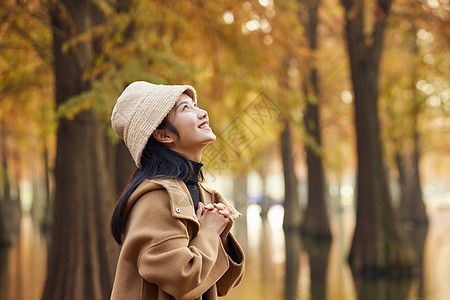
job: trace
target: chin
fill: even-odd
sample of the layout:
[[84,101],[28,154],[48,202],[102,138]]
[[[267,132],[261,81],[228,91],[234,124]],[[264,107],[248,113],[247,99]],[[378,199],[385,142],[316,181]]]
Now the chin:
[[211,141],[209,142],[214,142],[216,139],[216,135],[215,134],[211,132]]
[[214,134],[213,136],[206,140],[205,142],[208,144],[214,142],[216,140],[216,136]]
[[210,143],[216,140],[216,136],[211,130],[208,135],[205,137],[205,141],[209,143]]

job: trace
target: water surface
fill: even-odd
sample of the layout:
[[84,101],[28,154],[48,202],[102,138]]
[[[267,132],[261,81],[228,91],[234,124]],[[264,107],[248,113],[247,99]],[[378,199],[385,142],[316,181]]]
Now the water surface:
[[[243,281],[230,294],[223,298],[227,300],[260,299],[275,300],[279,299],[300,300],[320,299],[337,300],[377,299],[408,300],[424,299],[429,300],[450,300],[450,209],[442,210],[435,209],[428,212],[430,223],[427,231],[422,231],[411,224],[406,224],[407,232],[419,255],[423,269],[422,274],[414,278],[355,281],[346,260],[352,237],[354,224],[354,212],[348,208],[331,212],[331,222],[333,237],[332,243],[327,246],[304,240],[296,233],[283,233],[282,226],[283,208],[277,205],[272,207],[266,222],[260,219],[258,205],[250,205],[247,214],[247,225],[243,219],[237,223],[234,232],[245,249],[247,256],[246,272]],[[17,234],[12,235],[13,245],[0,251],[0,300],[39,300],[45,283],[47,256],[47,242],[28,214],[23,214]]]

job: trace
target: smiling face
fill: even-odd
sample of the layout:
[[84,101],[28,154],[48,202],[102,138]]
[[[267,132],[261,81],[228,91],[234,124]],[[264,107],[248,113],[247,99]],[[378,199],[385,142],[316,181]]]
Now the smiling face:
[[166,145],[173,150],[183,154],[193,161],[200,161],[203,149],[211,142],[215,141],[216,137],[209,126],[208,114],[205,110],[198,108],[193,99],[186,94],[182,94],[172,110],[170,112],[167,117],[170,122],[178,131],[178,136],[173,132],[166,130],[155,130],[154,134],[155,138]]

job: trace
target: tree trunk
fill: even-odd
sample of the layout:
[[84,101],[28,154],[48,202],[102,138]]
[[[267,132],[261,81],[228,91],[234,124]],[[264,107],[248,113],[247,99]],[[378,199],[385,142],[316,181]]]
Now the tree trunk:
[[13,158],[15,168],[13,169],[14,173],[14,177],[13,184],[16,196],[12,203],[12,208],[14,212],[15,220],[16,224],[20,224],[20,220],[22,216],[22,203],[21,182],[21,173],[20,158],[18,152],[13,152],[12,158]]
[[[417,79],[417,75],[416,68],[413,68],[412,75],[411,85],[414,95],[412,105],[410,110],[412,121],[410,134],[412,141],[406,149],[403,154],[399,154],[397,164],[399,171],[399,176],[402,169],[403,173],[403,179],[400,175],[400,179],[401,195],[399,209],[399,216],[402,221],[410,221],[424,225],[428,224],[428,220],[426,212],[426,208],[423,200],[422,193],[419,168],[420,152],[420,135],[418,129],[418,118],[422,102],[417,94],[417,90],[415,87],[415,83]],[[417,29],[414,29],[412,38],[414,39],[413,50],[414,58],[420,55],[417,43]]]
[[[327,214],[325,190],[326,186],[321,151],[322,147],[320,123],[320,111],[318,102],[320,93],[318,71],[313,58],[313,63],[308,72],[308,77],[303,85],[304,93],[306,100],[306,111],[304,115],[304,120],[306,131],[308,138],[305,146],[305,150],[307,158],[308,180],[308,199],[306,212],[304,221],[302,225],[302,233],[330,239],[331,237],[330,227]],[[303,0],[298,0],[302,8],[299,14],[299,18],[305,28],[311,54],[314,55],[317,49],[317,37],[318,11],[320,4],[320,0],[307,1]]]
[[[114,188],[107,162],[107,142],[105,121],[100,121],[90,110],[76,114],[73,120],[60,119],[57,134],[57,152],[55,166],[55,196],[53,210],[53,227],[48,262],[48,274],[43,299],[109,299],[114,267],[114,244],[109,235],[108,222],[114,202]],[[83,41],[65,51],[62,50],[62,45],[75,35],[83,32],[105,20],[96,6],[90,1],[67,0],[60,2],[52,3],[50,14],[54,30],[53,34],[54,60],[57,108],[71,97],[88,89],[91,83],[89,79],[83,80],[84,72],[95,57],[95,41]]]
[[0,248],[11,245],[10,244],[10,239],[4,223],[3,211],[2,206],[2,201],[0,201]]
[[8,151],[6,143],[6,139],[8,135],[8,130],[7,130],[5,121],[2,118],[1,123],[0,155],[2,163],[1,170],[3,177],[3,199],[1,199],[0,224],[1,222],[0,228],[3,227],[3,229],[0,229],[0,241],[3,238],[5,245],[9,245],[10,241],[8,237],[10,233],[14,234],[19,231],[20,219],[21,212],[20,201],[13,201],[11,194],[11,184],[9,171],[8,158]]
[[6,143],[6,138],[7,134],[6,125],[4,121],[5,120],[1,120],[1,141],[0,141],[2,165],[3,185],[3,201],[8,205],[12,202],[11,195],[11,190],[8,172],[8,167]]
[[[116,192],[116,201],[118,199],[126,187],[133,173],[136,168],[136,166],[128,149],[123,140],[121,140],[112,146],[113,157],[110,159],[114,166],[112,169],[115,172],[111,175],[115,178]],[[128,24],[126,29],[123,33],[123,40],[120,46],[124,46],[128,43],[132,42],[134,35],[136,26],[134,20]],[[131,11],[136,3],[132,1],[128,0],[117,0],[116,5],[116,11],[119,13],[126,13]],[[117,69],[122,69],[122,65],[117,65]],[[125,89],[126,85],[122,87]]]
[[44,161],[45,183],[45,194],[44,215],[42,221],[42,225],[41,225],[44,230],[48,230],[50,228],[51,224],[51,218],[52,206],[51,195],[52,195],[50,187],[50,178],[49,159],[47,142],[48,141],[44,140]]
[[247,218],[248,199],[247,182],[247,176],[241,173],[236,175],[233,179],[233,197],[235,208],[243,215],[236,222],[234,226],[236,238],[240,241],[240,243],[244,250],[248,250],[248,241]]
[[115,166],[114,170],[115,172],[114,176],[116,181],[115,183],[116,187],[116,201],[118,199],[126,187],[136,167],[127,147],[121,139],[114,147]]
[[260,167],[258,171],[259,174],[261,179],[261,199],[260,204],[261,210],[260,215],[262,219],[263,220],[267,220],[268,212],[273,204],[271,199],[267,193],[267,166],[263,163]]
[[391,5],[390,0],[379,0],[376,5],[375,23],[370,37],[366,37],[363,26],[365,21],[363,16],[364,6],[360,1],[348,0],[342,0],[345,10],[347,46],[350,58],[351,76],[353,81],[358,161],[357,200],[357,220],[349,258],[350,265],[355,275],[387,275],[392,274],[392,270],[403,270],[409,273],[414,263],[414,253],[401,229],[395,221],[382,153],[378,112],[378,74],[386,19]]
[[415,122],[413,137],[414,148],[412,160],[412,166],[411,181],[412,185],[411,192],[411,201],[409,206],[412,210],[411,214],[403,217],[404,220],[413,221],[417,223],[426,224],[428,223],[425,204],[423,200],[422,193],[422,186],[420,178],[419,165],[420,156],[419,143],[419,134],[417,130],[417,115],[414,116],[415,119],[414,124]]
[[302,216],[299,201],[297,178],[295,172],[295,164],[292,151],[290,123],[288,119],[284,119],[284,128],[280,136],[281,142],[281,154],[282,158],[285,189],[284,211],[283,228],[286,230],[290,230],[299,229],[302,221]]
[[418,166],[418,157],[417,150],[415,150],[412,158],[403,153],[396,153],[396,162],[399,175],[400,195],[400,204],[398,208],[398,214],[401,221],[406,222],[410,221],[412,222],[426,225],[428,222],[425,205],[423,201]]
[[306,150],[308,177],[308,199],[304,222],[302,226],[302,233],[309,234],[328,239],[332,238],[327,213],[325,190],[326,186],[322,158],[321,154],[314,148],[321,147],[321,139],[319,117],[319,108],[317,104],[316,105],[308,103],[304,120],[307,133],[314,141],[315,146],[307,145],[305,146]]

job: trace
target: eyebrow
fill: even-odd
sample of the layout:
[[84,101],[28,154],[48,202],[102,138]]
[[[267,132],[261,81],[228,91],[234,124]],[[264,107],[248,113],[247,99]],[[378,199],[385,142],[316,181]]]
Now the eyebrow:
[[[185,103],[189,103],[188,100],[184,100],[180,102],[176,107],[177,110],[181,105]],[[195,105],[195,103],[193,99],[191,99],[193,105]]]

